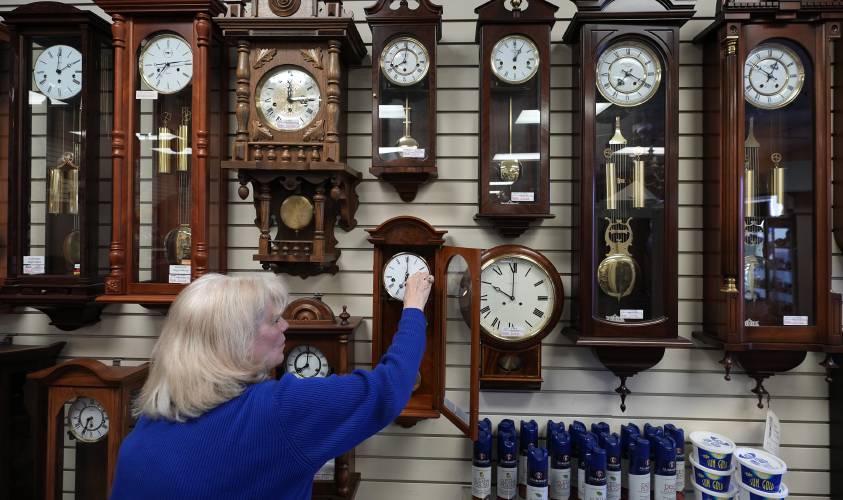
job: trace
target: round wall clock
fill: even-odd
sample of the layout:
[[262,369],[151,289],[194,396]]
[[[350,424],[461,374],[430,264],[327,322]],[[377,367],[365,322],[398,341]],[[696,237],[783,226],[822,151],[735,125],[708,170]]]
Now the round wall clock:
[[259,82],[256,91],[256,100],[255,105],[264,122],[271,127],[280,131],[294,131],[301,130],[312,122],[320,109],[321,97],[319,86],[311,74],[296,66],[290,65],[284,65],[270,72]]
[[327,377],[331,372],[331,368],[327,359],[324,353],[316,347],[306,344],[300,344],[290,350],[287,355],[286,366],[287,372],[299,378],[318,378]]
[[105,437],[109,430],[109,419],[106,411],[98,401],[89,397],[79,397],[71,402],[67,417],[67,423],[71,434],[78,440],[84,442],[95,442],[99,441]]
[[69,45],[52,45],[39,54],[33,67],[33,76],[36,87],[46,96],[55,100],[62,100],[74,97],[82,90],[82,54],[76,49]]
[[163,94],[173,94],[182,90],[191,83],[193,74],[193,52],[189,43],[181,37],[173,34],[162,34],[152,38],[143,48],[139,58],[139,72],[144,83],[153,90]]
[[403,301],[406,283],[407,279],[414,273],[422,271],[430,273],[430,269],[424,258],[416,254],[408,252],[401,252],[396,254],[388,260],[384,267],[383,273],[383,283],[387,292],[392,298]]
[[755,106],[764,109],[778,109],[786,106],[798,96],[803,86],[805,78],[805,71],[803,63],[799,56],[784,44],[771,42],[759,45],[748,54],[744,66],[744,94],[746,101]]
[[523,83],[529,80],[537,73],[540,62],[539,50],[533,41],[525,36],[516,34],[507,36],[498,41],[492,48],[490,62],[493,74],[506,83],[515,84]]
[[661,62],[653,49],[642,43],[631,41],[623,41],[612,45],[602,52],[598,58],[596,69],[596,77],[597,87],[600,93],[605,99],[614,104],[625,107],[637,106],[647,101],[655,95],[661,82],[662,70]]
[[399,86],[410,86],[419,82],[427,75],[430,65],[430,58],[427,50],[421,42],[414,38],[405,36],[401,36],[393,40],[386,45],[381,53],[380,66],[384,76],[391,82]]

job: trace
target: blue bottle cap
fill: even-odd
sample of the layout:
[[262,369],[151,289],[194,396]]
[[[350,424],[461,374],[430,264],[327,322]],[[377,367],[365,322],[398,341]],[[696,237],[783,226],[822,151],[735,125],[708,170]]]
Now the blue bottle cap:
[[492,424],[490,419],[486,418],[485,418],[478,421],[478,428],[481,430],[485,430],[489,433],[491,434],[492,432]]
[[593,447],[597,447],[597,438],[594,434],[589,432],[579,434],[579,449],[578,458],[581,463],[585,463],[586,457],[586,453]]
[[530,444],[537,446],[538,444],[538,423],[534,420],[527,421],[521,420],[520,423],[520,430],[519,451],[525,452]]
[[527,449],[527,470],[528,476],[527,480],[529,485],[533,486],[542,487],[547,486],[548,470],[548,454],[546,449],[541,447],[537,447],[531,444]]
[[487,467],[491,466],[492,440],[492,434],[484,428],[480,428],[478,434],[478,440],[474,442],[473,449],[473,464],[479,467]]
[[515,467],[517,463],[517,441],[514,429],[499,431],[497,449],[499,466],[503,467]]
[[617,434],[600,433],[599,438],[599,446],[605,450],[607,461],[607,470],[616,471],[621,471],[621,461],[619,437]]
[[587,484],[596,486],[607,485],[606,471],[607,459],[605,450],[599,447],[595,446],[589,450],[585,460],[585,480]]
[[665,434],[670,437],[674,440],[676,447],[677,459],[681,456],[684,461],[685,434],[683,429],[679,428],[672,424],[667,424],[664,426]]
[[514,420],[510,419],[504,419],[499,422],[498,427],[498,433],[507,431],[511,431],[512,433],[516,432]]
[[546,438],[549,442],[551,436],[553,432],[558,432],[560,431],[565,432],[565,426],[563,421],[555,422],[552,420],[548,420],[546,432]]
[[570,436],[563,430],[552,433],[548,445],[550,456],[551,467],[557,469],[565,469],[570,468],[571,448],[571,443]]
[[663,476],[670,476],[676,474],[676,449],[673,439],[669,437],[656,438],[655,460],[654,469],[655,474]]
[[630,442],[629,449],[629,473],[637,475],[650,474],[650,442],[646,439],[639,437]]
[[602,421],[598,423],[591,423],[591,432],[597,435],[601,433],[611,433],[610,427],[608,423]]
[[629,457],[628,451],[630,442],[640,435],[640,430],[637,425],[633,423],[630,423],[626,425],[621,425],[620,443],[622,455],[625,459]]

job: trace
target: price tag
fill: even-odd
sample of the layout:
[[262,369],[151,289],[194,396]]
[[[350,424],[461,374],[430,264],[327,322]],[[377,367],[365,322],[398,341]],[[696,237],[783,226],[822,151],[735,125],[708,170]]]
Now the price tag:
[[534,202],[535,198],[535,192],[511,192],[511,201],[516,202]]
[[400,152],[400,156],[404,158],[417,158],[421,159],[425,158],[426,154],[426,150],[423,148],[402,148]]
[[779,452],[780,436],[780,422],[778,417],[772,410],[768,410],[767,412],[763,445],[763,449],[774,455],[778,456]]
[[524,332],[522,328],[517,326],[510,327],[508,326],[500,328],[501,335],[504,337],[519,337],[523,336]]
[[186,284],[190,283],[191,279],[190,273],[191,273],[191,265],[169,265],[169,273],[168,282],[174,284]]
[[136,90],[136,100],[158,100],[158,91],[152,90]]
[[808,316],[783,316],[783,326],[808,326]]
[[23,256],[23,274],[30,275],[45,274],[45,256]]
[[629,319],[644,320],[644,311],[639,309],[633,310],[622,309],[619,311],[621,319]]

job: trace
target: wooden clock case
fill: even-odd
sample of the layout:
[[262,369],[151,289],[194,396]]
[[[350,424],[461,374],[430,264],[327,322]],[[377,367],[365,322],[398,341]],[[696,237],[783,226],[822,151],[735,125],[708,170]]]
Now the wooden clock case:
[[[4,284],[7,273],[8,231],[8,207],[9,196],[7,190],[1,188],[3,180],[8,180],[9,164],[9,129],[4,127],[0,132],[0,287]],[[8,123],[10,112],[10,81],[11,63],[8,27],[0,22],[0,77],[0,123]],[[0,304],[0,312],[7,312],[11,310],[12,306]]]

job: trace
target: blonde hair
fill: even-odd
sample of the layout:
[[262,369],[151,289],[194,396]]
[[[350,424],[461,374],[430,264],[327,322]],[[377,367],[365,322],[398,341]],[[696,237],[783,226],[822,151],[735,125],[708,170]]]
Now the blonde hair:
[[252,354],[258,328],[270,307],[285,308],[288,300],[287,290],[279,278],[269,273],[253,273],[235,276],[207,274],[193,282],[181,292],[171,306],[160,336],[153,350],[149,375],[136,403],[135,412],[149,417],[178,421],[194,418],[241,394],[247,385],[264,380],[268,377],[268,369],[259,361],[254,360]]

